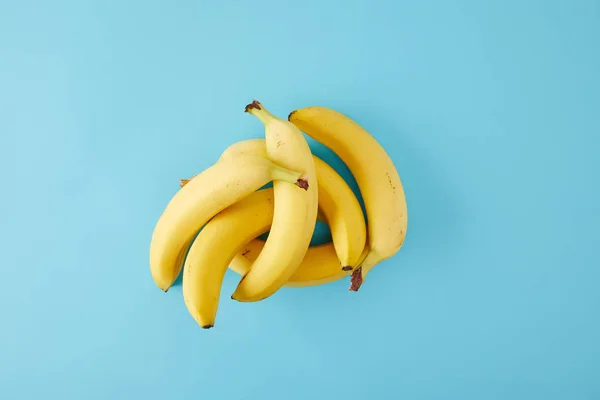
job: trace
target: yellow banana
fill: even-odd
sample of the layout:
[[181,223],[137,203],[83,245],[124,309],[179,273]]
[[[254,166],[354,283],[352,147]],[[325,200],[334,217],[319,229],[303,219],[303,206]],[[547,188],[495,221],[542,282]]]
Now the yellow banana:
[[[332,243],[327,243],[321,245],[309,247],[300,266],[285,285],[287,287],[303,287],[320,285],[336,281],[349,275],[349,271],[341,271],[339,267],[339,261],[337,257]],[[229,268],[238,273],[244,275],[251,269],[252,265],[262,250],[265,242],[260,239],[253,239],[240,250],[236,255],[229,266]]]
[[273,180],[280,181],[302,193],[306,192],[295,185],[304,185],[301,174],[277,165],[263,157],[248,155],[215,164],[194,177],[180,190],[171,199],[155,225],[150,247],[150,267],[152,276],[157,286],[166,292],[180,273],[188,246],[199,229],[211,218],[221,211]]
[[183,276],[183,294],[186,305],[190,313],[202,328],[209,328],[213,326],[217,313],[223,279],[228,266],[235,255],[246,243],[269,230],[273,217],[273,189],[269,188],[255,192],[220,212],[205,225],[193,242],[186,258]]
[[[209,328],[214,325],[218,309],[223,279],[228,266],[244,276],[251,268],[250,260],[255,261],[265,241],[249,241],[268,231],[273,220],[274,204],[273,188],[266,188],[253,193],[222,211],[209,221],[194,240],[186,258],[183,276],[183,294],[186,306],[193,317],[202,328]],[[340,270],[339,263],[332,243],[319,246],[309,247],[303,260],[286,286],[306,286],[320,284],[336,280],[350,274]]]
[[398,252],[404,241],[407,229],[407,205],[404,190],[397,169],[387,153],[372,135],[351,119],[343,114],[328,108],[315,106],[298,109],[289,114],[288,120],[309,136],[328,147],[342,159],[354,176],[360,189],[366,207],[368,226],[368,253],[358,269],[354,271],[351,290],[358,290],[367,273],[378,263],[389,258]]
[[318,205],[318,186],[312,153],[302,132],[287,120],[278,118],[272,114],[259,102],[255,101],[246,107],[246,111],[258,118],[265,125],[266,151],[269,159],[279,165],[305,174],[306,183],[304,191],[286,182],[273,181],[274,197],[274,211],[272,227],[263,249],[253,264],[252,268],[241,280],[232,296],[233,299],[240,301],[258,301],[266,298],[273,294],[286,283],[296,270],[307,252],[315,227]]
[[[341,176],[330,166],[324,161],[313,155],[317,178],[318,188],[318,207],[322,218],[329,226],[331,232],[333,245],[336,251],[342,270],[346,271],[353,270],[358,264],[366,244],[366,226],[364,216],[360,204],[351,189]],[[226,149],[222,154],[220,160],[238,156],[251,154],[266,157],[266,150],[265,139],[250,139],[235,143]]]

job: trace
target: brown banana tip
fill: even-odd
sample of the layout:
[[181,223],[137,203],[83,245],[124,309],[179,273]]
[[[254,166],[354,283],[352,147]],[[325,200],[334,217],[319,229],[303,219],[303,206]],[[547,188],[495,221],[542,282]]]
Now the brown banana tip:
[[298,110],[295,110],[291,112],[288,116],[288,121],[290,121],[292,117],[297,111]]
[[352,274],[351,279],[351,285],[349,290],[352,291],[358,291],[363,282],[362,271],[362,267],[358,267]]
[[255,109],[260,110],[262,109],[261,106],[260,102],[256,101],[258,100],[253,100],[252,103],[249,104],[245,106],[245,112],[250,112],[251,109]]
[[209,329],[214,327],[214,325],[212,324],[209,324],[201,326],[202,329]]
[[342,271],[348,271],[352,270],[352,267],[350,266],[344,266],[340,269],[342,269]]
[[308,181],[305,179],[299,178],[296,183],[297,186],[305,190],[308,190],[309,186]]

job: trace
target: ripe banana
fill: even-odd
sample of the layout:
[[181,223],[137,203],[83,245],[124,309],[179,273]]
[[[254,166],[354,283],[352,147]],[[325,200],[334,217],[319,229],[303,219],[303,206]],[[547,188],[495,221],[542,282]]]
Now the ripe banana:
[[[285,285],[287,287],[301,287],[314,286],[329,283],[345,277],[349,275],[350,271],[341,271],[339,267],[339,261],[337,257],[332,243],[328,243],[309,247],[300,266]],[[258,238],[252,240],[238,252],[228,267],[243,276],[251,269],[252,265],[264,247],[264,241]]]
[[[318,205],[321,217],[329,226],[331,232],[333,244],[343,271],[353,270],[358,265],[366,243],[366,227],[364,215],[357,199],[351,189],[341,176],[330,166],[324,161],[313,155],[317,178],[318,188]],[[251,154],[266,157],[266,150],[265,139],[250,139],[235,143],[229,147],[222,153],[220,160],[224,160],[241,155]]]
[[190,313],[202,328],[209,328],[213,326],[218,308],[222,283],[227,268],[237,251],[251,240],[268,231],[273,218],[273,189],[269,188],[255,192],[220,212],[207,223],[193,242],[186,258],[183,277],[183,294],[185,303]]
[[351,290],[358,290],[368,272],[378,263],[389,258],[398,252],[404,241],[407,229],[407,206],[404,190],[398,172],[388,154],[372,135],[351,119],[343,114],[328,108],[315,106],[294,110],[287,119],[309,136],[325,145],[338,155],[348,167],[356,179],[365,203],[368,225],[368,253],[359,267],[353,273]]
[[306,178],[305,192],[287,182],[273,181],[274,197],[274,211],[272,227],[263,249],[253,264],[252,268],[241,280],[232,296],[233,299],[240,301],[258,301],[266,298],[273,294],[285,284],[297,269],[305,255],[311,241],[316,221],[318,205],[318,187],[314,163],[311,151],[305,138],[298,128],[286,120],[275,117],[258,102],[254,101],[246,107],[245,111],[257,117],[265,126],[266,149],[269,159],[281,166],[304,173]]
[[160,289],[167,291],[180,273],[188,246],[199,229],[211,218],[224,209],[250,194],[272,180],[284,183],[302,193],[306,192],[295,185],[305,186],[305,181],[301,178],[301,174],[277,165],[263,157],[248,155],[215,164],[194,177],[180,190],[171,199],[155,225],[150,247],[150,267],[153,279]]
[[[219,213],[206,224],[193,242],[186,259],[183,277],[183,294],[186,306],[193,317],[202,328],[210,328],[214,325],[217,314],[223,279],[228,266],[243,276],[251,269],[250,260],[255,261],[264,244],[262,240],[248,242],[269,230],[273,220],[274,204],[273,188],[266,188],[253,193]],[[332,244],[309,247],[302,262],[285,286],[304,286],[320,284],[336,280],[349,275],[349,272],[340,271],[339,262]]]

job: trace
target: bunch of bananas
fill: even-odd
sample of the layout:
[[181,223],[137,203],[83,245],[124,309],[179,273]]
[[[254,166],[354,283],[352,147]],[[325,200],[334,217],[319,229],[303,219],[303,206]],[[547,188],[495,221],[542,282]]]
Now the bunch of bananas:
[[[370,269],[380,262],[393,256],[403,244],[407,228],[407,209],[405,195],[399,175],[392,161],[381,145],[364,129],[345,115],[325,107],[308,107],[293,111],[286,120],[274,116],[261,103],[254,101],[244,110],[259,119],[265,126],[265,139],[251,139],[234,144],[225,150],[215,164],[189,179],[182,180],[180,189],[169,202],[156,224],[150,246],[150,269],[156,285],[166,292],[183,270],[183,295],[187,309],[202,328],[214,327],[224,276],[228,267],[243,276],[231,298],[243,302],[259,301],[272,295],[284,286],[299,287],[328,283],[351,275],[351,290],[357,291]],[[330,148],[349,168],[356,180],[365,204],[367,224],[358,200],[344,179],[324,161],[313,155],[302,132]],[[310,246],[316,219],[328,223],[333,242],[317,246]],[[269,232],[266,241],[257,237]],[[261,188],[269,182],[273,183],[272,188]]]

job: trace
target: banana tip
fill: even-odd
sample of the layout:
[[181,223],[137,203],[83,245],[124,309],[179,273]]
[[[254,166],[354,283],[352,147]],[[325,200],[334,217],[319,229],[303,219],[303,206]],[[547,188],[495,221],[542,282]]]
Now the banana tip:
[[293,116],[297,111],[298,110],[296,110],[292,111],[291,113],[289,113],[288,117],[288,121],[292,121],[291,120]]
[[297,186],[305,190],[308,190],[309,186],[307,179],[299,178],[296,183]]
[[214,325],[212,324],[207,324],[200,327],[203,329],[209,329],[214,327]]
[[342,269],[342,271],[348,271],[352,270],[352,267],[350,266],[344,266],[340,269]]
[[351,280],[351,285],[349,289],[350,291],[354,291],[354,292],[358,291],[361,286],[363,282],[362,269],[363,268],[359,267],[352,273]]
[[260,110],[262,109],[261,104],[261,103],[256,100],[253,100],[252,103],[249,104],[245,106],[245,112],[250,112],[250,110],[255,109]]

